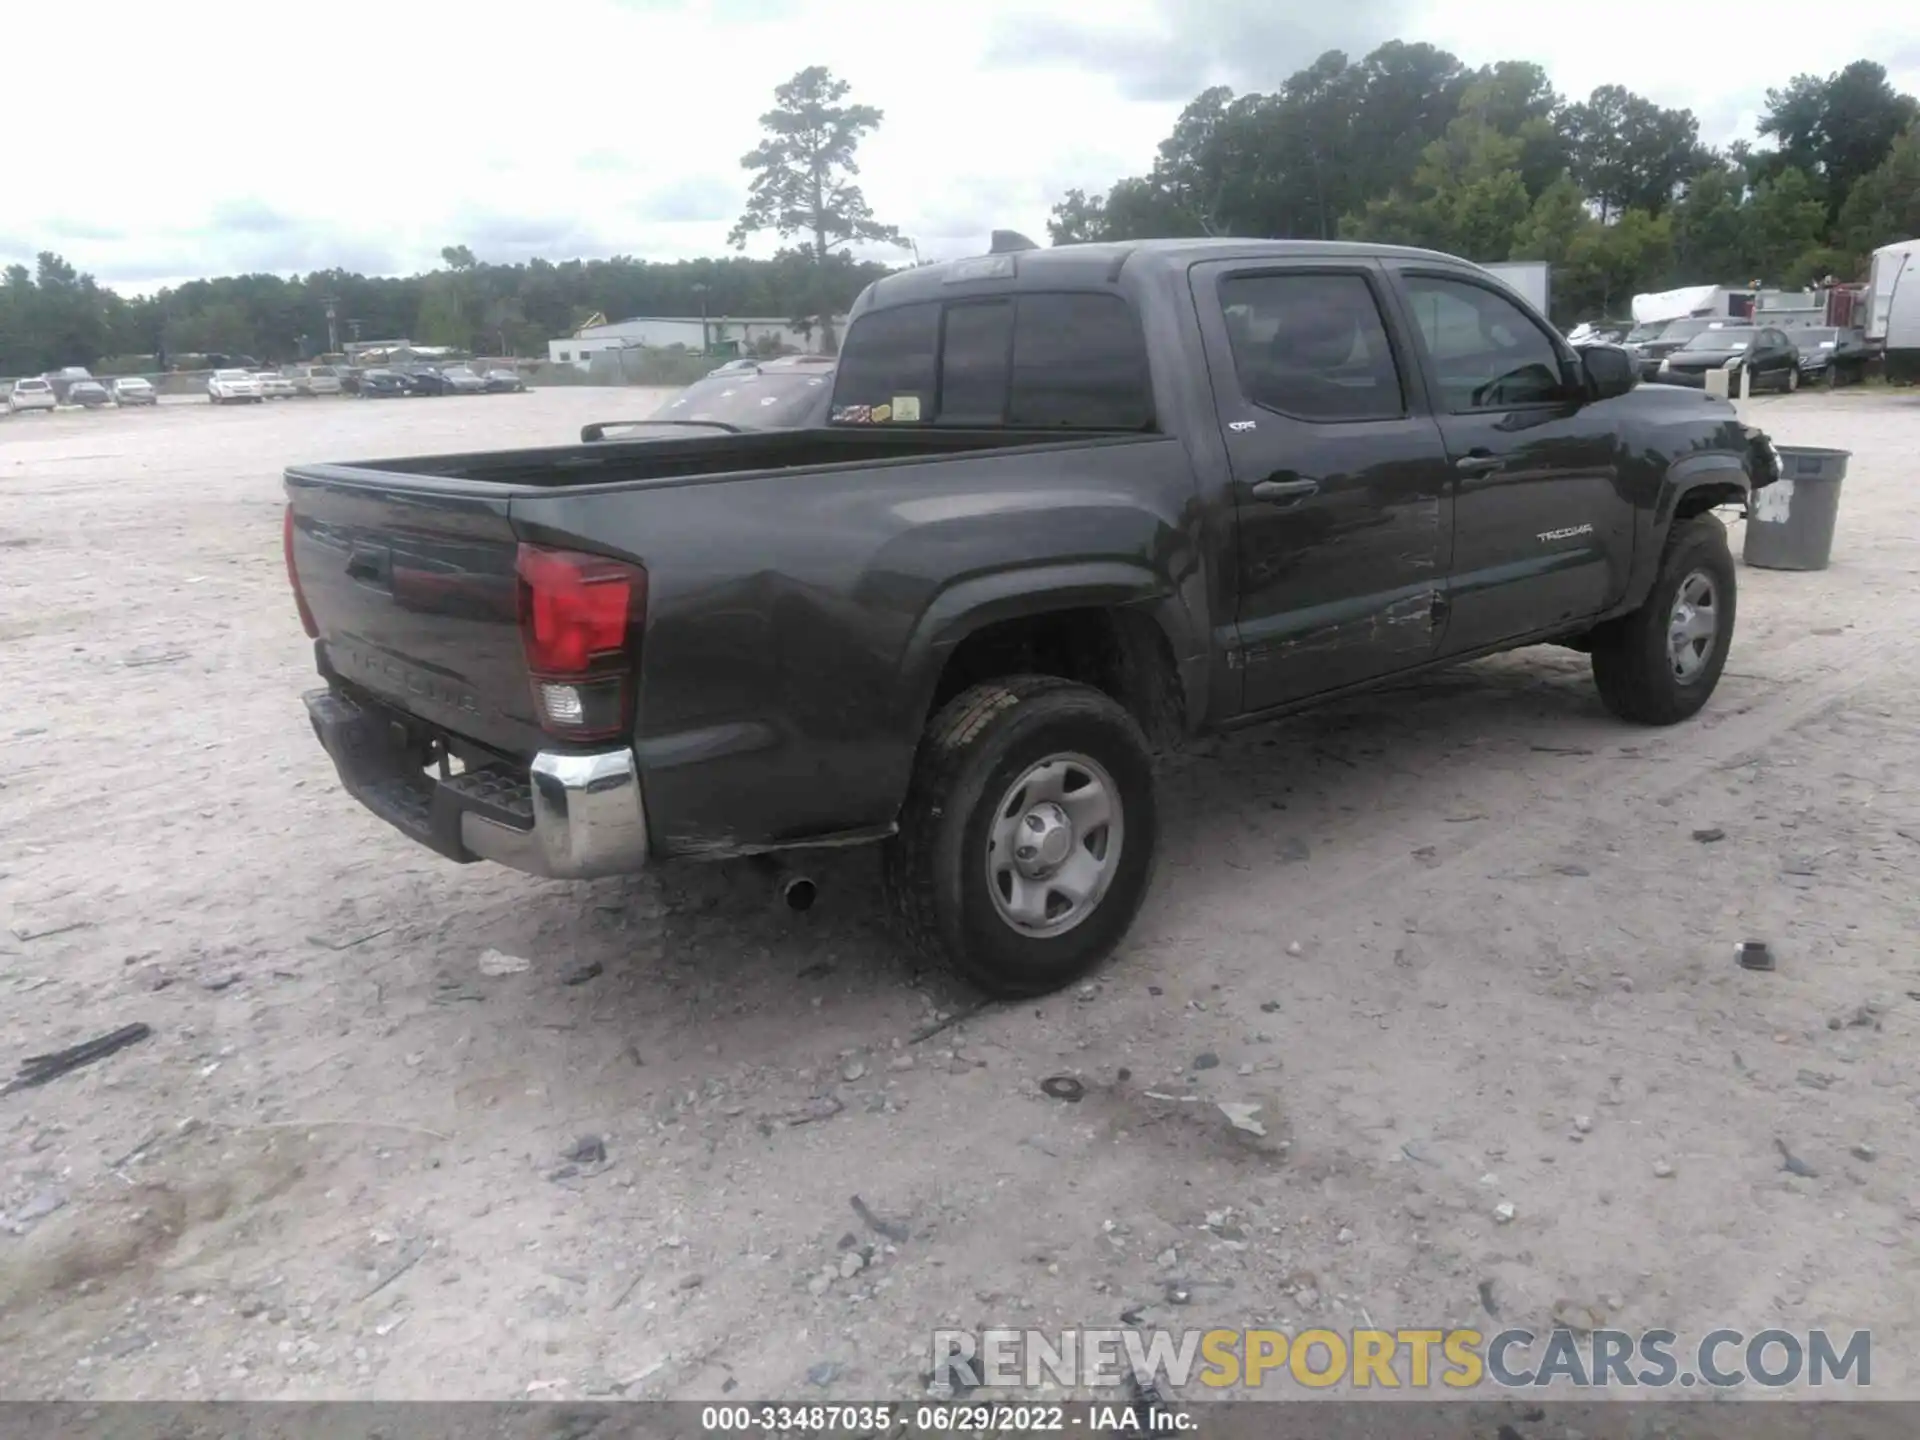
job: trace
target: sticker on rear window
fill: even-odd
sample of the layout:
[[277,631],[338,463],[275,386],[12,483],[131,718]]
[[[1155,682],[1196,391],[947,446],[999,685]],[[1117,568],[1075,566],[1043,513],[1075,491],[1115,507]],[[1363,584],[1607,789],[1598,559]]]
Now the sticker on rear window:
[[865,404],[834,406],[829,419],[834,423],[857,424],[868,424],[873,422],[873,406]]
[[891,415],[893,420],[905,423],[915,423],[919,421],[921,413],[920,398],[916,395],[893,396],[891,407]]

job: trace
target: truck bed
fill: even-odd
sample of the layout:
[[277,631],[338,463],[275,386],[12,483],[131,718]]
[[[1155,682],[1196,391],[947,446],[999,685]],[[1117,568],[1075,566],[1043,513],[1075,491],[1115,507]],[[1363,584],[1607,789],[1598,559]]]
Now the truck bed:
[[777,471],[856,466],[891,461],[929,460],[957,454],[1088,443],[1109,432],[978,430],[870,426],[614,441],[504,451],[423,456],[292,467],[288,472],[289,483],[350,481],[360,474],[375,481],[395,476],[532,490],[687,479],[719,479]]

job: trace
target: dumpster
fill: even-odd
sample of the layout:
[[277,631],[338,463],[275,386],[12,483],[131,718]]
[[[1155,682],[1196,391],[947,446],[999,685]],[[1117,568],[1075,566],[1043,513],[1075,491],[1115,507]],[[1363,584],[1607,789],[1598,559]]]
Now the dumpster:
[[1804,571],[1825,569],[1829,562],[1841,489],[1851,452],[1827,448],[1778,446],[1782,478],[1753,494],[1743,545],[1743,560],[1749,565],[1761,568]]

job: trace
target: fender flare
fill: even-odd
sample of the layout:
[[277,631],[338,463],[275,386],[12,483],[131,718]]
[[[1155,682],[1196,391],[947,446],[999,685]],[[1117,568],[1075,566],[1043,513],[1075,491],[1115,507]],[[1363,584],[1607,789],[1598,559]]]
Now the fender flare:
[[1722,450],[1686,455],[1669,467],[1662,479],[1653,509],[1647,516],[1645,531],[1636,545],[1626,609],[1637,608],[1651,591],[1674,519],[1684,497],[1707,489],[1724,493],[1726,503],[1749,498],[1753,487],[1750,471],[1740,457]]
[[1207,654],[1198,627],[1170,581],[1142,565],[1116,560],[1078,560],[1019,567],[970,576],[939,592],[921,614],[908,640],[901,662],[908,718],[916,730],[924,723],[946,660],[967,637],[989,625],[1073,609],[1114,609],[1136,615],[1156,630],[1171,652],[1189,727],[1204,712]]

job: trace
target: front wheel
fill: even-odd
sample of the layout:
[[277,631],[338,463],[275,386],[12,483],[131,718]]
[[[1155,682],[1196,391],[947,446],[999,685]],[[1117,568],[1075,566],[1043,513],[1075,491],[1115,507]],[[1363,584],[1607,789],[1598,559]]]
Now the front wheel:
[[1786,393],[1795,393],[1799,387],[1800,374],[1797,365],[1787,368],[1783,382],[1783,388]]
[[1619,718],[1646,725],[1672,725],[1697,713],[1711,696],[1727,660],[1736,616],[1736,576],[1724,525],[1710,513],[1674,523],[1653,588],[1640,608],[1595,630],[1591,659],[1593,674],[1603,702]]
[[1121,706],[1098,690],[1053,677],[1016,675],[970,688],[940,710],[925,732],[897,835],[888,848],[885,873],[889,898],[907,936],[988,994],[1011,999],[1046,994],[1078,978],[1106,959],[1128,930],[1146,894],[1158,838],[1157,807],[1149,748],[1137,724]]

